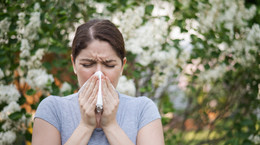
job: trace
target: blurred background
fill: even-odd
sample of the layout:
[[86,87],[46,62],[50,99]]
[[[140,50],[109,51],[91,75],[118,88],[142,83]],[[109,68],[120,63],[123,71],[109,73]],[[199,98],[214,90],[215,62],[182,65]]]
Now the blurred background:
[[260,0],[136,0],[50,0],[1,0],[0,7],[0,133],[0,145],[31,145],[31,139],[34,113],[40,101],[50,95],[66,96],[77,91],[78,87],[77,80],[72,68],[70,59],[71,49],[71,42],[74,36],[76,27],[93,18],[109,19],[118,27],[124,36],[127,53],[127,63],[117,88],[119,92],[134,96],[149,96],[157,105],[161,114],[166,145],[247,145],[260,144],[260,24]]

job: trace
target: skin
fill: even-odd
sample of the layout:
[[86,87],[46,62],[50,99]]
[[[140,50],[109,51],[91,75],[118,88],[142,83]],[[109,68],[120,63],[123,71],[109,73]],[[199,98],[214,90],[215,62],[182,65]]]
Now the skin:
[[[66,145],[72,145],[76,144],[81,145],[86,145],[91,137],[93,130],[97,127],[101,127],[106,135],[108,140],[111,145],[121,144],[128,145],[132,145],[134,144],[120,127],[116,120],[116,114],[119,103],[118,95],[114,88],[116,88],[119,78],[123,71],[123,68],[126,62],[126,58],[123,59],[123,63],[112,48],[110,44],[104,41],[93,40],[86,49],[82,50],[75,60],[71,57],[74,70],[78,78],[80,88],[87,80],[86,86],[79,95],[79,101],[81,116],[81,120],[78,126],[66,143]],[[34,122],[32,145],[41,145],[45,144],[52,145],[57,145],[61,144],[60,135],[59,131],[52,125],[42,119],[36,118]],[[137,136],[137,145],[164,145],[164,140],[161,120],[157,119],[140,129]],[[100,70],[103,74],[102,79],[103,111],[102,115],[95,112],[95,107],[97,100],[98,85],[99,81],[98,77],[92,74]]]

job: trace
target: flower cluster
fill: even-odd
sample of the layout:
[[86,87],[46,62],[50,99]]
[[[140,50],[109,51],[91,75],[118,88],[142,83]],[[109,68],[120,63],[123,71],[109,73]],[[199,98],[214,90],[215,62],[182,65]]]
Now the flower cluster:
[[[8,18],[6,18],[1,21],[0,22],[0,37],[4,37],[9,30],[10,24],[11,24],[8,20]],[[2,43],[3,39],[0,39],[0,43]]]
[[123,35],[126,40],[134,36],[133,30],[137,29],[135,28],[141,25],[143,21],[144,11],[145,11],[143,6],[140,6],[135,8],[130,8],[128,9],[124,12],[118,12],[113,15],[112,16],[112,20],[115,24],[119,26],[119,28]]
[[[216,33],[216,38],[220,31],[221,32],[228,36],[228,39],[222,39],[222,41],[217,40],[217,42],[215,38],[204,38],[198,35],[197,36],[206,41],[213,49],[209,51],[214,51],[214,47],[221,51],[219,58],[220,61],[227,56],[232,57],[234,61],[228,65],[214,64],[217,60],[212,60],[208,63],[214,63],[209,70],[202,69],[202,73],[200,75],[201,80],[208,81],[215,80],[222,77],[225,72],[233,68],[234,68],[234,64],[238,63],[243,66],[248,66],[252,62],[256,62],[254,54],[249,52],[257,52],[259,48],[260,32],[260,27],[258,24],[254,24],[251,28],[248,25],[248,20],[252,19],[256,12],[256,8],[254,5],[249,8],[245,8],[244,1],[236,1],[212,0],[206,3],[199,2],[198,8],[200,11],[195,15],[198,17],[197,22],[195,19],[193,23],[197,23],[194,27],[190,27],[196,29],[200,33],[204,34],[212,31]],[[235,29],[239,29],[239,31],[235,33]],[[196,43],[197,47],[202,44],[197,44]]]
[[[47,74],[46,70],[42,68],[41,60],[47,50],[41,49],[34,50],[35,48],[34,41],[39,39],[38,30],[41,24],[40,15],[40,7],[39,3],[35,3],[33,11],[30,15],[29,23],[26,20],[26,13],[21,11],[18,15],[18,21],[15,22],[17,35],[12,35],[13,39],[17,39],[20,46],[19,61],[19,65],[17,69],[16,74],[19,79],[19,83],[24,86],[26,82],[32,89],[43,90],[50,90],[50,85],[54,80],[52,75]],[[1,111],[0,118],[1,125],[0,132],[0,144],[13,144],[16,138],[16,133],[18,132],[25,133],[29,123],[31,120],[25,114],[21,112],[21,107],[18,103],[19,98],[23,95],[20,94],[27,90],[22,90],[18,91],[16,87],[12,84],[7,85],[1,84],[5,82],[0,81],[0,105],[3,107]],[[8,20],[8,18],[6,18],[0,22],[1,36],[5,36],[8,31],[11,24]],[[0,79],[10,75],[10,71],[6,69],[4,70],[0,69]],[[6,42],[4,37],[0,39],[0,43]]]
[[16,137],[16,131],[20,131],[24,132],[26,128],[20,126],[24,126],[26,124],[28,124],[28,121],[24,115],[18,120],[14,122],[14,121],[9,118],[9,114],[10,115],[21,110],[20,106],[17,102],[20,97],[20,93],[19,92],[14,85],[7,85],[7,86],[0,84],[0,104],[7,104],[1,111],[0,118],[0,122],[2,122],[1,130],[3,130],[3,132],[0,132],[0,144],[11,144],[15,141]]
[[70,92],[72,89],[71,85],[69,83],[65,82],[64,82],[61,87],[60,90],[61,93]]
[[133,80],[131,79],[128,80],[126,77],[127,76],[121,76],[119,79],[119,81],[116,89],[121,93],[123,93],[131,96],[135,96],[136,92],[136,90],[135,85]]
[[[158,87],[165,87],[171,83],[173,74],[178,73],[178,69],[176,65],[180,63],[185,62],[189,57],[189,52],[182,53],[177,50],[169,40],[173,40],[169,34],[170,25],[173,21],[174,15],[173,17],[174,6],[172,3],[164,1],[151,1],[154,7],[150,17],[145,13],[145,6],[142,5],[126,9],[125,12],[118,12],[112,15],[112,20],[119,28],[123,34],[125,39],[126,49],[129,53],[130,52],[136,56],[134,61],[145,67],[149,66],[150,64],[154,64],[154,66],[151,70],[147,69],[147,72],[143,72],[142,75],[143,80],[147,77],[152,76],[152,85],[157,88]],[[177,61],[177,55],[179,52],[181,57],[184,61]],[[166,16],[173,19],[167,20],[162,16]],[[143,81],[140,80],[139,86],[143,86]],[[143,21],[145,17],[149,17],[147,21]]]
[[250,7],[252,8],[247,9],[244,4],[244,1],[238,1],[232,0],[228,1],[222,0],[210,0],[208,4],[207,4],[200,2],[199,3],[198,9],[200,9],[199,13],[197,13],[198,19],[200,25],[199,29],[204,33],[209,31],[210,30],[215,30],[213,31],[220,30],[221,28],[221,24],[224,24],[224,28],[225,28],[230,31],[229,32],[229,37],[233,39],[234,31],[234,27],[240,28],[245,26],[247,25],[247,21],[252,18],[255,14],[256,10],[255,6]]
[[42,69],[30,69],[27,74],[27,76],[25,80],[33,89],[39,89],[41,90],[48,89],[48,85],[46,84],[51,84],[54,80],[53,76],[48,74],[47,74],[46,70]]
[[5,144],[11,144],[15,141],[16,137],[16,134],[12,131],[8,131],[4,133],[0,132],[0,144],[4,145]]
[[10,84],[12,85],[6,85],[8,86],[1,84],[0,85],[0,104],[2,103],[6,103],[8,104],[12,102],[17,102],[20,97],[20,93],[19,92],[14,85]]

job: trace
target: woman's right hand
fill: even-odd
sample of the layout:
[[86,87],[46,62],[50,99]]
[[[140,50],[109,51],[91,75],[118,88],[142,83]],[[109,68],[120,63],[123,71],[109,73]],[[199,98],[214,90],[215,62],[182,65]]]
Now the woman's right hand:
[[96,117],[95,113],[95,109],[97,100],[98,88],[98,79],[94,74],[87,82],[87,83],[83,89],[79,94],[79,100],[78,98],[80,108],[81,116],[81,117],[80,125],[84,125],[83,126],[94,130],[97,125]]

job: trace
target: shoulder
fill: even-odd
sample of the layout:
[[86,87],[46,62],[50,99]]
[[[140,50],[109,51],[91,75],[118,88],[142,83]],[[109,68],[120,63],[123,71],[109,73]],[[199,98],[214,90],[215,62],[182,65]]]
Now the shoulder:
[[[149,98],[145,96],[134,97],[123,94],[120,94],[119,92],[120,100],[120,104],[126,108],[133,108],[131,109],[135,108],[136,111],[140,113],[143,113],[141,112],[146,111],[144,110],[153,112],[154,111],[159,111],[157,110],[157,106],[154,102],[154,101]],[[149,109],[147,110],[145,109]]]
[[137,97],[130,96],[123,94],[119,93],[120,99],[120,101],[124,101],[136,103],[141,103],[142,104],[149,103],[153,102],[151,99],[145,96],[141,96]]
[[54,95],[49,96],[42,100],[37,108],[36,112],[36,116],[41,114],[45,114],[52,113],[57,115],[61,115],[60,114],[59,112],[69,104],[75,104],[77,101],[77,94],[73,94],[65,97],[56,96],[52,96]]
[[77,100],[77,92],[76,94],[72,94],[64,97],[51,95],[43,99],[40,103],[40,105],[56,105],[61,104],[65,102]]
[[141,110],[147,107],[148,106],[152,106],[156,108],[157,108],[156,103],[155,105],[154,101],[149,98],[145,96],[142,96],[134,97],[123,94],[119,94],[120,98],[120,102],[125,103],[127,103],[127,105],[135,106],[139,108],[138,110],[140,111],[141,108]]
[[137,97],[133,97],[122,94],[120,94],[120,104],[122,100],[123,101],[122,106],[125,106],[123,107],[128,109],[126,110],[131,110],[135,113],[138,124],[138,130],[145,126],[154,120],[159,119],[161,118],[156,104],[150,98],[143,96]]
[[[67,106],[69,106],[66,104],[76,104],[73,102],[78,102],[73,100],[77,100],[77,94],[73,94],[65,97],[55,96],[49,96],[42,100],[37,108],[34,118],[40,118],[46,121],[54,126],[60,131],[61,127],[62,115],[64,111],[66,111]],[[72,102],[74,103],[71,103]]]

